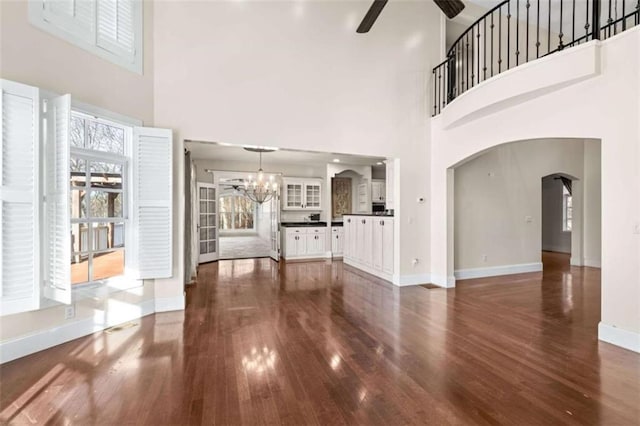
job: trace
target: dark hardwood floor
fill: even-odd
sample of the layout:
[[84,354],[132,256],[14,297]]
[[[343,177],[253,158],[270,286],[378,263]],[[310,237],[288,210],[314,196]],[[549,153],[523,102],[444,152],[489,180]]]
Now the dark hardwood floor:
[[600,311],[600,270],[568,267],[568,256],[544,253],[545,272],[459,282],[456,290],[430,289],[418,286],[399,289],[337,262],[275,263],[268,259],[227,261],[202,266],[197,284],[187,291],[187,311],[150,315],[119,331],[98,333],[1,366],[0,422],[12,424],[248,424],[284,423],[294,425],[317,424],[488,424],[531,425],[576,424],[632,425],[640,423],[640,355],[596,340]]

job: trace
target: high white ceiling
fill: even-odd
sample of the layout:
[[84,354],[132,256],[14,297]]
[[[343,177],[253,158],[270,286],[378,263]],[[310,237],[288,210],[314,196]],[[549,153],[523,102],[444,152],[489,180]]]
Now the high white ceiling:
[[[331,163],[335,159],[339,159],[341,163],[362,166],[373,166],[386,159],[379,157],[357,156],[347,154],[286,150],[283,149],[263,154],[263,161],[273,164],[312,164],[317,165]],[[192,159],[249,162],[256,162],[258,158],[258,153],[247,151],[240,146],[198,141],[185,141],[185,146],[191,153]]]

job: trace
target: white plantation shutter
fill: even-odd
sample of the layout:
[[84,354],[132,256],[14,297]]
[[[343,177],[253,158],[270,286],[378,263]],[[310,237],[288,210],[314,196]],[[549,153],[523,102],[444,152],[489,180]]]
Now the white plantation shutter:
[[66,95],[48,100],[46,115],[46,139],[45,143],[46,169],[46,180],[45,189],[46,193],[44,226],[45,230],[44,251],[45,256],[44,269],[44,295],[48,298],[67,304],[71,304],[71,287],[70,264],[71,260],[70,221],[70,182],[69,178],[70,168],[70,144],[69,139],[71,108],[71,95]]
[[39,89],[1,79],[2,95],[0,99],[0,108],[2,112],[2,124],[0,160],[0,236],[1,243],[0,256],[0,314],[4,315],[38,309],[40,297],[39,234],[39,215],[40,193],[38,173],[39,169],[39,144],[40,136],[39,117]]
[[43,16],[44,20],[73,35],[85,39],[91,39],[95,37],[95,10],[96,0],[43,0]]
[[139,74],[143,73],[143,13],[144,7],[143,0],[29,0],[29,21],[35,26],[111,62],[124,67]]
[[136,260],[134,269],[138,279],[167,278],[172,277],[172,193],[172,131],[167,129],[148,128],[136,127],[134,131],[133,144],[133,224],[135,237],[135,256]]
[[141,6],[140,1],[128,0],[99,0],[97,4],[97,44],[98,46],[129,60],[130,62],[134,61],[136,50],[136,9]]

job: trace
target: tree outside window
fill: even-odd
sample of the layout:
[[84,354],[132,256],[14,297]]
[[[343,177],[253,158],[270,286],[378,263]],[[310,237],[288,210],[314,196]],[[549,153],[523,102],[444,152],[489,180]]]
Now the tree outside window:
[[125,216],[124,205],[128,159],[125,155],[126,128],[74,112],[71,119],[70,191],[71,242],[71,271],[72,285],[98,281],[124,274],[125,224]]
[[255,206],[253,201],[243,195],[233,194],[221,196],[219,200],[219,227],[221,231],[242,230],[255,230]]
[[570,194],[565,186],[563,186],[563,231],[567,232],[571,232],[572,228],[572,195]]

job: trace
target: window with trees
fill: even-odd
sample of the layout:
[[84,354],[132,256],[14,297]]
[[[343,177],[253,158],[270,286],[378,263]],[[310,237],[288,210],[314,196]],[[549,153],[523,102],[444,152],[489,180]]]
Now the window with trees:
[[220,197],[219,202],[219,228],[221,231],[248,230],[255,230],[255,203],[247,197],[237,194],[228,194]]
[[572,196],[569,192],[567,188],[563,185],[563,231],[568,232],[572,231]]
[[98,281],[124,274],[125,258],[125,235],[127,171],[128,167],[127,147],[131,129],[115,123],[74,112],[71,117],[70,136],[71,153],[70,158],[70,176],[71,260],[71,275],[72,285]]

